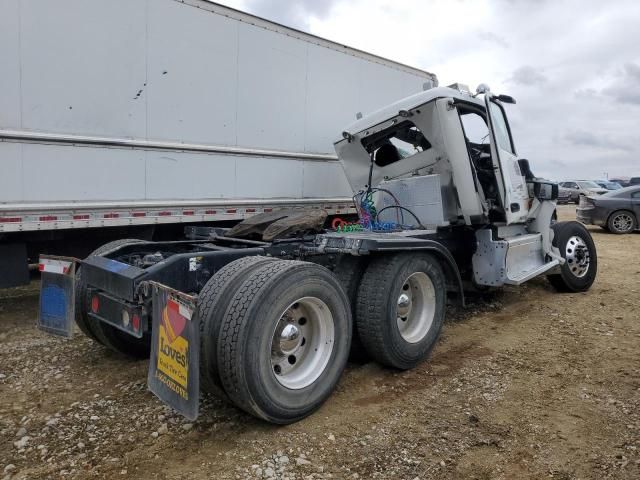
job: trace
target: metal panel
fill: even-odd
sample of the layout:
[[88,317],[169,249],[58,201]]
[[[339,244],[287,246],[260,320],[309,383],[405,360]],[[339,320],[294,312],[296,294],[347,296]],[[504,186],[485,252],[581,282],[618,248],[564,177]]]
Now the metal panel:
[[[349,197],[352,195],[351,188],[347,182],[343,167],[340,163],[316,162],[304,161],[303,182],[303,195],[305,198],[316,197]],[[347,204],[350,205],[353,203],[349,200]]]
[[101,200],[145,199],[145,192],[144,180],[145,176],[145,165],[144,152],[93,147],[85,147],[59,146],[54,148],[47,145],[23,144],[24,171],[28,172],[28,186],[24,192],[24,201]]
[[303,184],[302,178],[303,172],[303,163],[279,159],[258,158],[237,158],[235,193],[238,197],[259,198],[279,197],[298,198],[303,198],[302,188]]
[[[358,110],[367,111],[417,90],[433,75],[218,5],[198,0],[73,0],[45,1],[0,0],[0,140],[0,159],[4,167],[0,182],[0,232],[200,221],[243,218],[289,197],[298,206],[311,196],[316,206],[339,207],[350,193],[339,165],[324,165],[334,159],[332,141],[342,124],[351,120]],[[201,201],[201,208],[185,213],[179,201]],[[144,216],[133,216],[137,207],[145,209]],[[364,83],[370,92],[360,95]],[[149,198],[158,203],[149,210]]]
[[23,193],[22,149],[23,145],[19,144],[0,142],[0,202],[12,202],[24,200]]
[[[210,13],[169,0],[149,1],[148,56],[148,84],[144,94],[148,99],[148,138],[226,145],[236,145],[236,104],[237,90],[238,22],[226,17]],[[251,146],[260,144],[252,141]]]
[[309,152],[326,152],[328,148],[332,148],[333,143],[343,127],[354,121],[359,110],[358,94],[359,78],[358,72],[359,65],[366,61],[350,57],[330,49],[314,45],[308,45],[307,95],[306,118],[305,150]]
[[[441,226],[449,224],[444,220],[444,209],[439,175],[424,175],[389,181],[380,183],[380,187],[389,190],[397,199],[400,205],[410,209],[420,220],[421,224],[425,226]],[[379,220],[387,222],[396,222],[399,214],[403,219],[406,225],[418,226],[417,220],[408,212],[392,208],[388,208],[379,215]],[[378,211],[396,204],[394,198],[384,192],[378,192],[376,206]]]
[[146,136],[146,96],[138,94],[146,82],[145,40],[146,34],[146,0],[70,0],[60,1],[35,0],[21,3],[21,38],[23,125],[24,129],[119,136],[142,137]]
[[16,127],[21,125],[21,106],[20,101],[21,97],[20,84],[20,45],[19,20],[20,0],[0,0],[0,119],[0,127]]
[[[141,153],[146,155],[146,170],[147,199],[161,199],[172,198],[176,199],[223,198],[237,198],[235,193],[236,173],[236,163],[240,157],[230,155],[226,155],[147,151]],[[297,162],[284,161],[290,164]]]
[[283,150],[304,151],[304,128],[306,93],[306,67],[307,57],[306,44],[276,33],[245,24],[239,24],[239,54],[237,111],[238,115],[238,135],[237,144],[243,146],[258,146]]

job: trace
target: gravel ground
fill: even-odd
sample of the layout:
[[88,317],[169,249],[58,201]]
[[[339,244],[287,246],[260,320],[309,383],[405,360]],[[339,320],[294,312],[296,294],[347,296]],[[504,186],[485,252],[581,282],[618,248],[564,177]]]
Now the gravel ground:
[[[391,371],[372,364],[350,365],[334,394],[320,411],[304,421],[285,427],[269,426],[213,398],[204,398],[199,419],[190,423],[163,405],[146,388],[147,361],[132,361],[107,351],[78,334],[72,341],[50,337],[36,330],[37,281],[28,287],[0,292],[0,479],[84,478],[233,479],[544,479],[640,479],[640,234],[616,236],[590,226],[599,252],[599,276],[593,288],[585,294],[556,294],[543,278],[519,288],[509,288],[474,299],[466,310],[451,309],[442,336],[429,361],[408,372]],[[572,216],[574,207],[561,207],[561,219]]]

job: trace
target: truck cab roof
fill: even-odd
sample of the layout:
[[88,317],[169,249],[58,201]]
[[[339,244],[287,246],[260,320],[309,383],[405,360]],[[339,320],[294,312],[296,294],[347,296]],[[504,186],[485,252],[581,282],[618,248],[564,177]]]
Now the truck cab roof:
[[[372,126],[377,125],[390,119],[397,116],[400,111],[410,111],[434,100],[440,98],[453,98],[470,103],[475,104],[481,108],[485,106],[483,100],[472,96],[470,94],[451,87],[435,87],[404,98],[386,106],[363,117],[351,124],[345,129],[345,133],[355,134],[363,131]],[[341,138],[334,143],[338,143],[345,138]]]

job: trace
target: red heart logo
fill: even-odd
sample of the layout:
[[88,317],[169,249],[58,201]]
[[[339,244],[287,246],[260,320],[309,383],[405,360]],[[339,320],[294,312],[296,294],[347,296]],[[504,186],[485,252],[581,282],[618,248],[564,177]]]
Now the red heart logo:
[[186,325],[187,319],[180,312],[178,303],[170,299],[169,299],[163,313],[163,319],[164,326],[170,341],[172,342],[181,335]]

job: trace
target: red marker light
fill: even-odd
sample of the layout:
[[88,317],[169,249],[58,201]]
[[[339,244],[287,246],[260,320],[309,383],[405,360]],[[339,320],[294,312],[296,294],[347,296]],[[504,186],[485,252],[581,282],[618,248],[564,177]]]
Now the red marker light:
[[96,295],[92,297],[91,306],[92,311],[95,313],[97,313],[99,309],[99,303],[100,305],[99,297]]
[[134,314],[132,317],[131,321],[134,331],[139,331],[140,327],[140,318],[138,314]]

